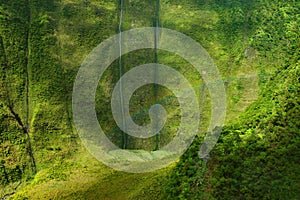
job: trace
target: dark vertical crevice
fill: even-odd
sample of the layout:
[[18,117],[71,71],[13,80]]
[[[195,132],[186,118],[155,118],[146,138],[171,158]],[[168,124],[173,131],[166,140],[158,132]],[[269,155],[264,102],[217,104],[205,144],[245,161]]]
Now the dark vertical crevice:
[[[28,131],[28,127],[23,122],[21,118],[14,108],[14,103],[9,92],[9,86],[7,82],[8,74],[7,75],[8,71],[9,64],[3,40],[4,39],[0,36],[1,45],[1,49],[3,53],[4,60],[3,67],[3,71],[6,73],[3,73],[3,80],[1,89],[3,93],[3,102],[7,108],[9,113],[11,114],[13,118],[21,129],[24,134],[25,134],[27,143],[26,148],[27,153],[30,158],[32,167],[32,170],[35,175],[36,171],[36,163],[33,152],[32,147],[30,136]],[[5,172],[4,171],[6,177],[7,176],[6,171]]]
[[120,102],[121,106],[122,122],[122,148],[125,149],[127,148],[127,141],[126,126],[125,115],[123,97],[123,85],[121,77],[122,79],[124,69],[122,55],[123,46],[122,45],[123,40],[122,36],[123,26],[123,18],[124,0],[119,0],[119,14],[120,12],[119,21],[119,26],[118,30],[119,34],[119,75],[120,89],[119,87],[120,93]]
[[32,167],[33,174],[36,174],[37,170],[36,169],[36,164],[35,157],[34,157],[32,145],[30,135],[28,131],[28,129],[22,121],[20,117],[15,111],[12,103],[12,106],[8,106],[8,109],[10,113],[14,118],[22,130],[25,135],[26,135],[27,139],[27,144],[26,149],[30,158]]
[[[158,49],[159,31],[159,19],[160,1],[158,0],[156,0],[155,17],[155,25],[154,50],[154,63],[156,63],[155,67],[154,78],[154,83],[157,83],[158,81]],[[157,132],[158,126],[156,123],[155,128],[156,133],[155,138],[155,150],[158,150],[159,148],[159,133]],[[158,99],[158,84],[154,84],[154,91],[155,99],[155,103],[157,103]],[[157,113],[156,116],[158,119]]]
[[7,107],[9,112],[13,117],[16,121],[19,126],[22,130],[22,132],[26,135],[27,141],[27,145],[26,149],[29,156],[31,160],[32,168],[34,175],[36,172],[36,163],[33,152],[32,147],[30,136],[28,131],[28,127],[23,122],[21,118],[14,108],[14,103],[12,99],[10,98],[9,87],[6,80],[7,80],[7,74],[9,65],[8,62],[7,56],[4,45],[3,39],[0,35],[1,46],[4,58],[3,69],[5,72],[3,75],[3,84],[4,84],[1,89],[2,89],[4,96],[3,102],[7,105],[4,105]]

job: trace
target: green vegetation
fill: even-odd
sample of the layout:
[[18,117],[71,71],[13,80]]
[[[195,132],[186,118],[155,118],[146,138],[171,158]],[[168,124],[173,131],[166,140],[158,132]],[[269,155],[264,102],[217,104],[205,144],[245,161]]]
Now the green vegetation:
[[[300,3],[295,0],[260,0],[160,0],[160,26],[181,32],[191,37],[205,48],[214,60],[224,80],[227,96],[227,120],[217,145],[210,155],[210,159],[206,163],[198,157],[198,152],[210,121],[210,101],[207,89],[200,76],[192,66],[179,56],[166,52],[147,49],[129,53],[122,57],[123,74],[138,65],[155,62],[155,52],[158,62],[172,67],[184,75],[190,82],[199,98],[202,119],[198,135],[193,144],[177,163],[167,168],[144,174],[131,174],[114,171],[95,160],[84,149],[73,125],[71,105],[73,84],[80,65],[91,50],[104,40],[117,33],[119,24],[119,0],[0,0],[0,184],[0,197],[8,196],[12,199],[210,199],[298,199],[300,195],[300,172],[299,168],[300,146],[300,79],[299,49],[300,45]],[[144,125],[150,122],[148,111],[151,105],[157,101],[163,105],[168,112],[168,119],[159,137],[159,147],[169,143],[178,130],[181,115],[178,102],[171,91],[161,86],[146,85],[136,91],[130,101],[130,113],[137,124]],[[108,68],[99,84],[96,94],[96,111],[99,122],[110,139],[119,147],[123,147],[122,133],[112,117],[110,103],[112,91],[120,76],[118,59]],[[155,25],[156,8],[155,1],[147,0],[124,0],[123,30]],[[156,149],[156,138],[142,139],[126,136],[126,148],[152,150]]]
[[[300,88],[299,77],[300,73],[299,60],[299,16],[285,13],[289,10],[299,11],[300,7],[294,1],[282,3],[271,3],[262,9],[258,5],[251,12],[260,14],[252,15],[258,18],[252,23],[256,29],[248,39],[257,52],[260,62],[256,69],[261,70],[259,74],[259,85],[261,89],[257,100],[249,106],[241,116],[224,127],[218,143],[213,151],[207,165],[198,156],[197,151],[202,143],[202,139],[198,138],[179,162],[169,177],[166,188],[166,196],[170,199],[276,199],[297,199],[300,195],[299,184],[300,172],[299,168],[300,126],[299,122]],[[235,89],[241,91],[244,87],[238,82]],[[275,16],[272,10],[279,10]],[[204,172],[200,169],[205,165]],[[272,73],[269,78],[265,75]]]
[[176,197],[189,199],[195,197],[202,199],[210,198],[214,199],[296,199],[300,196],[299,183],[300,172],[299,167],[299,158],[300,152],[299,148],[300,140],[299,108],[300,103],[299,94],[300,85],[299,80],[300,71],[299,64],[299,54],[298,61],[285,69],[281,69],[270,81],[262,92],[260,98],[250,106],[237,122],[224,128],[220,139],[216,147],[211,153],[211,157],[206,167],[205,174],[201,174],[202,171],[200,167],[206,165],[199,158],[197,152],[201,144],[201,139],[197,139],[189,150],[181,159],[169,177],[168,184],[166,191],[170,200]]

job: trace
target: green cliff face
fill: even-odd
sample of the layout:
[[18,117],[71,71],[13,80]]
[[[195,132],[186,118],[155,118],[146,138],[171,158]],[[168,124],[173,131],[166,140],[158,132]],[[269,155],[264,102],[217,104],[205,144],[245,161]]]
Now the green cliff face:
[[[204,171],[201,167],[203,163],[198,157],[198,152],[211,117],[209,92],[198,73],[188,62],[177,55],[163,51],[157,51],[158,62],[172,67],[184,75],[195,89],[200,105],[202,119],[199,129],[199,136],[176,165],[160,171],[148,174],[130,175],[114,171],[100,164],[85,151],[74,127],[72,116],[72,89],[79,67],[91,50],[103,41],[119,32],[120,8],[119,1],[107,0],[0,0],[0,174],[1,196],[18,191],[14,199],[81,199],[118,199],[117,192],[125,199],[158,199],[167,197],[173,199],[296,199],[299,195],[299,119],[299,43],[300,22],[299,17],[300,5],[297,1],[215,0],[160,0],[159,25],[188,35],[204,47],[216,63],[224,81],[227,97],[227,120],[221,136]],[[158,86],[156,95],[155,85],[146,85],[136,91],[130,102],[130,113],[137,124],[144,125],[150,122],[148,112],[151,105],[157,101],[163,105],[168,112],[168,120],[159,138],[159,146],[163,146],[171,141],[180,126],[180,110],[178,102],[171,90]],[[117,126],[112,116],[110,104],[111,93],[120,76],[119,60],[115,60],[108,69],[99,83],[96,94],[96,111],[99,122],[110,139],[119,147],[124,146],[124,135]],[[151,26],[155,25],[156,6],[153,0],[125,0],[122,30]],[[129,53],[122,57],[123,74],[136,66],[155,61],[155,53],[152,48]],[[156,138],[142,139],[126,136],[126,148],[151,150],[155,149]],[[105,193],[98,191],[99,186]],[[127,184],[128,188],[120,188]]]

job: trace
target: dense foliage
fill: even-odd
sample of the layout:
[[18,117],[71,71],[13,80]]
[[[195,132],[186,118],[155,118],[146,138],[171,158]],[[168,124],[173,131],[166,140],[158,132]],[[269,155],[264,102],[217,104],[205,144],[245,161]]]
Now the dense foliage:
[[[297,199],[300,195],[300,172],[299,168],[300,146],[300,86],[299,27],[299,4],[293,1],[286,2],[270,3],[267,7],[263,4],[250,12],[258,14],[251,16],[255,18],[256,29],[250,39],[253,47],[257,50],[260,57],[267,62],[256,67],[261,69],[270,67],[278,69],[269,78],[265,76],[260,78],[261,91],[257,100],[247,108],[240,118],[225,126],[216,147],[211,153],[211,157],[205,168],[199,166],[205,166],[196,153],[200,149],[201,139],[197,140],[187,153],[183,156],[171,174],[166,189],[166,196],[170,199],[249,199]],[[206,171],[200,176],[202,170]],[[262,70],[262,74],[267,72]]]
[[300,169],[299,171],[300,139],[300,123],[299,125],[300,110],[300,84],[299,79],[300,75],[299,60],[299,54],[295,65],[293,64],[285,69],[281,69],[276,76],[272,77],[258,100],[250,106],[235,125],[225,127],[217,145],[211,154],[211,158],[208,164],[205,174],[199,175],[202,171],[203,161],[199,159],[197,152],[202,141],[198,138],[193,145],[182,158],[170,176],[167,193],[171,200],[175,197],[183,198],[202,197],[209,194],[211,198],[222,199],[296,199],[300,194],[299,185]]

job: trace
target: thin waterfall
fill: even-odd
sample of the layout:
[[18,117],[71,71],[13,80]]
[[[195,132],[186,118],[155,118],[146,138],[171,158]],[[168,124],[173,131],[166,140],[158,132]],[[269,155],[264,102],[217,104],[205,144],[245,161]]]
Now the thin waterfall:
[[119,64],[119,75],[120,89],[119,87],[120,93],[120,102],[121,106],[122,122],[122,144],[122,148],[125,149],[126,149],[127,144],[126,129],[125,114],[124,109],[123,90],[123,83],[121,77],[122,79],[123,73],[123,69],[122,50],[122,43],[123,39],[122,37],[123,19],[123,15],[124,1],[122,0],[120,0],[119,5],[120,10],[119,25]]
[[[155,21],[155,35],[154,40],[155,38],[154,45],[154,52],[155,50],[154,57],[154,63],[156,63],[155,67],[154,78],[154,83],[156,83],[158,82],[158,64],[157,66],[158,60],[158,48],[159,32],[159,28],[158,30],[159,24],[159,19],[160,1],[158,0],[156,0],[156,4]],[[158,125],[156,122],[156,126],[155,128],[156,134],[155,138],[156,141],[155,150],[158,150],[159,148],[159,134],[157,130],[158,129]],[[155,102],[159,101],[158,100],[158,86],[159,85],[155,84],[154,88],[155,98]],[[158,118],[157,114],[156,112],[156,117]]]

